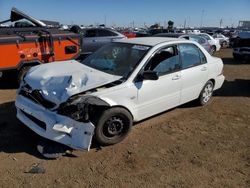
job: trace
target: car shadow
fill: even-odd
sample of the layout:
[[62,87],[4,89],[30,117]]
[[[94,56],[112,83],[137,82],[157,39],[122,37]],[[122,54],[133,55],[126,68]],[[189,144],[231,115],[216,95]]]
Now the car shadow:
[[[16,110],[15,105],[13,100],[12,102],[8,102],[6,103],[0,104],[0,141],[1,139],[0,146],[0,152],[9,153],[9,154],[18,153],[26,153],[36,157],[40,159],[45,159],[37,150],[37,143],[42,140],[44,140],[45,139],[41,137],[32,131],[16,118]],[[97,143],[93,140],[93,142],[91,146],[91,149],[98,151],[102,149],[102,147]],[[68,157],[72,158],[77,157],[73,154],[67,154],[66,157]]]
[[235,97],[250,97],[250,80],[238,79],[234,79],[236,80],[230,81],[225,80],[222,87],[218,90],[214,92],[214,96]]
[[16,89],[18,88],[17,77],[16,73],[12,72],[8,72],[5,76],[4,74],[3,77],[0,77],[0,89]]
[[41,158],[41,156],[37,150],[36,149],[36,144],[39,138],[39,136],[34,133],[20,122],[16,117],[16,111],[14,103],[14,101],[10,102],[6,103],[0,104],[0,141],[1,139],[0,146],[0,152],[11,153],[19,153],[24,152],[30,154],[39,158]]
[[221,58],[224,64],[229,65],[236,65],[249,64],[250,62],[250,60],[249,59],[245,60],[237,60],[233,58],[227,58],[229,57],[225,58]]

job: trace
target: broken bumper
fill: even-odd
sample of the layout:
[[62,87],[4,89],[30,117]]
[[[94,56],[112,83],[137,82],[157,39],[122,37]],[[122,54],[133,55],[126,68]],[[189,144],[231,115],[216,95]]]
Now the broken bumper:
[[90,122],[85,123],[76,121],[68,117],[60,115],[55,112],[50,111],[47,109],[20,95],[18,95],[15,103],[17,110],[17,118],[27,126],[39,135],[43,137],[57,142],[68,146],[74,149],[89,150],[94,132],[94,125]]

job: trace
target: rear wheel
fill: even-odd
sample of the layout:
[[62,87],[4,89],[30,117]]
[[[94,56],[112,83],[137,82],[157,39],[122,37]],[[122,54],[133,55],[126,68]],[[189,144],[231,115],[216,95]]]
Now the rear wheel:
[[56,142],[50,140],[44,139],[43,139],[38,142],[37,147],[38,152],[44,157],[48,159],[55,159],[65,155],[71,151],[73,150],[71,149],[66,146]]
[[210,100],[212,96],[213,92],[214,85],[212,81],[208,81],[205,85],[201,92],[199,97],[198,100],[199,104],[203,106],[207,104]]
[[96,126],[95,133],[95,137],[97,142],[102,145],[110,145],[118,143],[122,141],[128,134],[131,130],[132,126],[132,117],[130,113],[126,110],[122,108],[112,108],[105,110],[99,119]]

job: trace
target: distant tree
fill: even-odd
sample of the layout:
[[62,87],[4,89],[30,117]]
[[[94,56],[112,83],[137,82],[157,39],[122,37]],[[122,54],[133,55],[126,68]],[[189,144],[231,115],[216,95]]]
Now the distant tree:
[[151,29],[157,29],[161,26],[157,23],[155,23],[155,24],[150,26]]
[[170,20],[168,22],[168,30],[173,30],[174,22]]

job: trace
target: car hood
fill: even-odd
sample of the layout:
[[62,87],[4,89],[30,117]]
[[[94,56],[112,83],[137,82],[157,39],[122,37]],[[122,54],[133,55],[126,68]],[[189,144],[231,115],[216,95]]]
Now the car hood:
[[63,102],[65,102],[70,96],[104,85],[118,80],[122,77],[108,74],[89,67],[78,62],[74,60],[71,61],[55,62],[47,64],[36,66],[32,68],[28,72],[25,76],[23,84],[26,83],[34,90],[39,90],[43,97],[48,100],[57,104],[57,105]]

